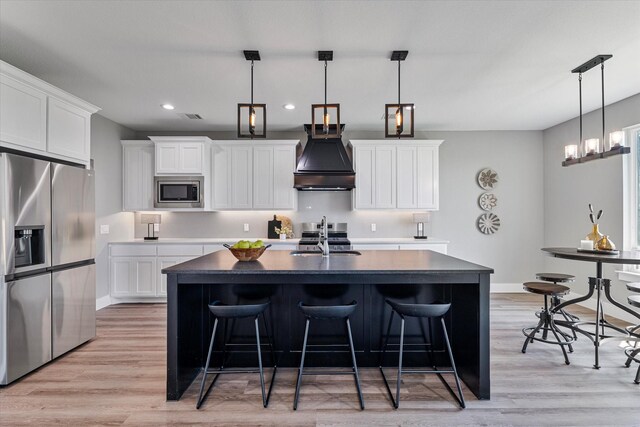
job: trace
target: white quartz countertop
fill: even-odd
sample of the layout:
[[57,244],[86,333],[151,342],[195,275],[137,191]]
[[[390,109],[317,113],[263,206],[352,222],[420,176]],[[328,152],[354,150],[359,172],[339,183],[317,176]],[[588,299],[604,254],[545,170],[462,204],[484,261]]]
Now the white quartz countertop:
[[[296,238],[283,240],[277,239],[269,239],[257,237],[241,237],[219,238],[164,238],[160,237],[158,240],[150,241],[145,241],[143,238],[111,242],[111,244],[213,244],[234,243],[240,240],[245,240],[254,241],[260,239],[266,244],[276,245],[281,244],[297,245],[300,239]],[[362,244],[445,244],[450,243],[446,240],[430,237],[427,239],[401,238],[364,238],[350,237],[349,239],[353,245]]]

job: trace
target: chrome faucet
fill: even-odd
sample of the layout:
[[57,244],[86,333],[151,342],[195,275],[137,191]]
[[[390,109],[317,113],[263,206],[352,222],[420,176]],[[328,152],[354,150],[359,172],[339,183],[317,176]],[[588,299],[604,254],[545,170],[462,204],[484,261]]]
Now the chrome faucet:
[[328,257],[330,253],[328,238],[328,226],[326,216],[323,216],[321,224],[321,229],[319,239],[318,246],[322,252],[322,257]]

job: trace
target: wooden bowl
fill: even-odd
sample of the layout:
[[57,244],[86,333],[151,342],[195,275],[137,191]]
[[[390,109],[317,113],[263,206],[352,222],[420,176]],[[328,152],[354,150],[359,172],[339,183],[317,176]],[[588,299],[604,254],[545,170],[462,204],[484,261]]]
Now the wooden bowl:
[[248,249],[233,248],[227,245],[225,245],[236,258],[240,261],[254,261],[258,259],[265,251],[265,250],[272,245],[269,245],[258,248],[246,248]]

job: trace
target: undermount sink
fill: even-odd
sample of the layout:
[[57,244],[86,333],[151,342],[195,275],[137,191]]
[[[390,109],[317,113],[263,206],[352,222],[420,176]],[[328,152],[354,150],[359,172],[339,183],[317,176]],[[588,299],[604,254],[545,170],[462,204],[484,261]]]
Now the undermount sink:
[[[331,251],[328,256],[358,256],[362,253],[358,251],[348,250],[350,251]],[[293,251],[289,254],[292,256],[322,256],[322,252],[318,251]]]

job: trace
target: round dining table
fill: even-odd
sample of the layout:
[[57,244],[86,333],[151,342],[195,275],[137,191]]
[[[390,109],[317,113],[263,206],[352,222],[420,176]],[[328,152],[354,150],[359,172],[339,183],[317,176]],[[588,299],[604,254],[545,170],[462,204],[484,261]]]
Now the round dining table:
[[[640,320],[640,313],[621,303],[613,298],[610,291],[611,281],[603,277],[602,269],[603,263],[617,264],[640,265],[640,251],[618,251],[611,253],[593,251],[585,252],[575,248],[559,247],[541,248],[551,256],[558,258],[596,263],[596,277],[589,277],[589,292],[584,296],[566,301],[554,308],[556,312],[570,305],[585,301],[596,295],[596,321],[573,321],[557,320],[556,324],[567,327],[586,336],[593,342],[595,350],[595,359],[594,368],[599,369],[599,346],[609,341],[626,341],[640,342],[640,335],[630,332],[607,321],[604,315],[603,306],[603,298],[618,308],[632,315]],[[593,333],[582,328],[592,324],[595,328]]]

